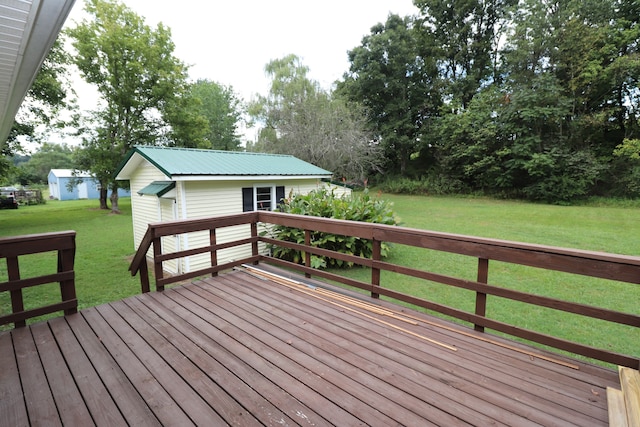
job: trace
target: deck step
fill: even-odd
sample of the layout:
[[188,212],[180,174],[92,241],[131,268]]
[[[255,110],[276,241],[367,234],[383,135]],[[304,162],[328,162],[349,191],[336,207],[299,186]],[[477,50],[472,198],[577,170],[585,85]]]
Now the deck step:
[[609,423],[611,427],[640,427],[640,371],[631,368],[623,367],[619,367],[619,373],[621,390],[610,387],[607,388],[607,397],[609,412]]

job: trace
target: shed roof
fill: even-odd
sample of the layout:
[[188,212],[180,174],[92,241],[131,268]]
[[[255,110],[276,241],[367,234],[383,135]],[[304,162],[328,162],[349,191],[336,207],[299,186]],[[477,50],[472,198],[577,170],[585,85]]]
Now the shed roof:
[[180,179],[214,177],[251,177],[262,176],[266,177],[281,176],[292,177],[296,176],[325,178],[332,176],[331,172],[289,155],[240,152],[151,146],[135,146],[127,155],[116,171],[116,179],[128,179],[144,159],[156,167],[166,176],[171,179]]

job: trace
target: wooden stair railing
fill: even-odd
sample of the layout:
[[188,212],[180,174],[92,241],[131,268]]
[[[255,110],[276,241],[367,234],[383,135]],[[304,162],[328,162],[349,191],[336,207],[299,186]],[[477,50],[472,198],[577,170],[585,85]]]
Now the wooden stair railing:
[[[75,288],[75,276],[74,267],[76,246],[75,241],[76,231],[57,232],[0,238],[0,259],[6,259],[8,281],[0,283],[0,292],[9,292],[12,306],[11,314],[0,316],[0,325],[14,323],[15,327],[25,327],[27,319],[61,311],[66,315],[76,313],[78,305]],[[47,252],[57,252],[57,269],[56,273],[22,279],[19,260],[27,255],[41,254]],[[60,284],[61,302],[25,310],[22,291],[26,288],[56,282]]]

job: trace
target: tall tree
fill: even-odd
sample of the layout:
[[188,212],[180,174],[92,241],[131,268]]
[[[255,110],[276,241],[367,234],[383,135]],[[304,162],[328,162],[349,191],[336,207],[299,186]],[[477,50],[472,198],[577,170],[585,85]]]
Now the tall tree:
[[286,154],[290,154],[326,169],[343,178],[364,180],[370,172],[380,170],[381,160],[379,147],[372,139],[366,128],[366,120],[360,108],[341,99],[332,96],[320,88],[317,82],[311,80],[307,77],[308,69],[295,54],[271,61],[265,68],[272,80],[269,95],[260,97],[252,103],[249,110],[254,120],[259,121],[262,125],[257,143],[249,145],[248,149]]
[[212,81],[201,79],[192,84],[190,90],[191,96],[200,101],[198,104],[198,111],[207,121],[205,128],[205,148],[220,150],[233,151],[241,149],[241,142],[238,132],[238,126],[242,118],[243,111],[241,103],[231,87],[227,87]]
[[48,180],[48,175],[51,169],[74,169],[73,155],[74,149],[66,144],[44,143],[29,158],[26,162],[20,163],[16,169],[16,178],[13,182],[17,182],[22,185],[37,184],[46,184]]
[[55,42],[43,63],[31,87],[26,95],[7,140],[0,142],[0,179],[8,174],[10,162],[7,157],[22,151],[21,141],[39,142],[44,139],[49,131],[63,128],[67,123],[59,113],[66,109],[72,111],[76,108],[75,103],[75,98],[68,74],[68,66],[71,61],[69,54],[63,48],[63,38],[62,34]]
[[431,47],[431,53],[437,62],[440,74],[446,84],[446,97],[453,99],[465,109],[482,85],[500,79],[500,75],[497,68],[500,39],[507,26],[507,20],[511,5],[518,4],[518,0],[455,0],[444,2],[440,0],[415,0],[414,4],[420,9],[421,16],[416,27],[423,37],[423,42]]
[[434,63],[417,38],[412,17],[401,18],[397,15],[390,15],[385,24],[378,24],[371,29],[371,34],[364,37],[361,46],[355,48],[349,52],[350,69],[337,89],[340,94],[353,102],[361,102],[367,110],[368,117],[387,159],[386,169],[405,174],[411,157],[420,151],[421,145],[419,137],[422,126],[431,118],[438,114],[441,100],[438,90],[437,70]]
[[154,30],[145,24],[144,20],[124,5],[116,1],[102,0],[87,0],[86,11],[92,19],[83,21],[69,32],[73,40],[73,45],[77,51],[74,60],[86,81],[96,86],[102,98],[103,103],[92,117],[94,131],[85,136],[83,143],[86,153],[80,157],[81,166],[91,171],[102,184],[101,207],[106,209],[106,189],[111,189],[112,211],[118,212],[118,189],[121,184],[113,179],[112,175],[123,156],[133,144],[153,144],[161,140],[171,126],[169,118],[178,118],[174,107],[186,90],[186,66],[173,55],[174,48],[170,30],[160,23]]

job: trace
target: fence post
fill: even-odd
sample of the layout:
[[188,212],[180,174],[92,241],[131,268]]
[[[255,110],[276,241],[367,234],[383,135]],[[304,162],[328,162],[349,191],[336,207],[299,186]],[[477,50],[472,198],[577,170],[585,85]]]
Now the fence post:
[[[251,243],[252,251],[252,256],[256,257],[257,256],[259,255],[258,240],[258,228],[257,219],[251,222],[251,236],[253,240],[252,245]],[[252,264],[257,265],[258,261],[256,261]]]
[[375,292],[374,289],[380,286],[380,269],[375,267],[375,262],[381,260],[381,241],[374,238],[372,241],[372,260],[374,261],[374,265],[371,272],[372,276],[371,281],[372,287],[371,298],[379,298],[379,293]]
[[[310,247],[311,245],[311,231],[309,230],[304,230],[305,234],[305,246]],[[305,266],[308,268],[312,267],[311,266],[311,254],[309,251],[305,251]],[[307,278],[311,278],[311,274],[309,273],[305,273],[305,277]]]
[[162,261],[158,261],[158,259],[162,254],[162,245],[160,236],[153,239],[154,263],[154,271],[156,282],[156,291],[164,291],[164,285],[160,285],[159,282],[163,277],[163,268]]
[[[489,260],[484,258],[479,258],[478,263],[477,282],[486,284],[488,281],[488,270]],[[486,308],[487,294],[480,292],[476,292],[476,301],[475,314],[480,316],[485,317],[486,313]],[[475,331],[484,332],[484,327],[476,324],[474,327]]]
[[[212,246],[216,246],[217,244],[216,229],[214,228],[209,230],[209,235],[210,245]],[[210,253],[210,259],[211,265],[212,267],[217,266],[218,261],[217,256],[217,249],[213,248]],[[218,272],[213,272],[211,277],[215,277],[218,276]]]
[[[11,256],[6,258],[7,267],[8,273],[8,278],[10,282],[20,280],[20,274],[18,256]],[[18,313],[24,311],[24,307],[22,289],[15,289],[10,291],[11,302],[12,306],[12,313]],[[14,328],[22,327],[26,326],[26,320],[21,320],[14,322]]]
[[[75,236],[73,239],[73,247],[68,249],[58,250],[58,271],[59,273],[67,271],[74,271],[75,249]],[[76,300],[75,281],[75,275],[72,279],[61,281],[60,285],[62,301]],[[75,306],[64,311],[65,315],[73,314],[77,312],[77,301]]]

